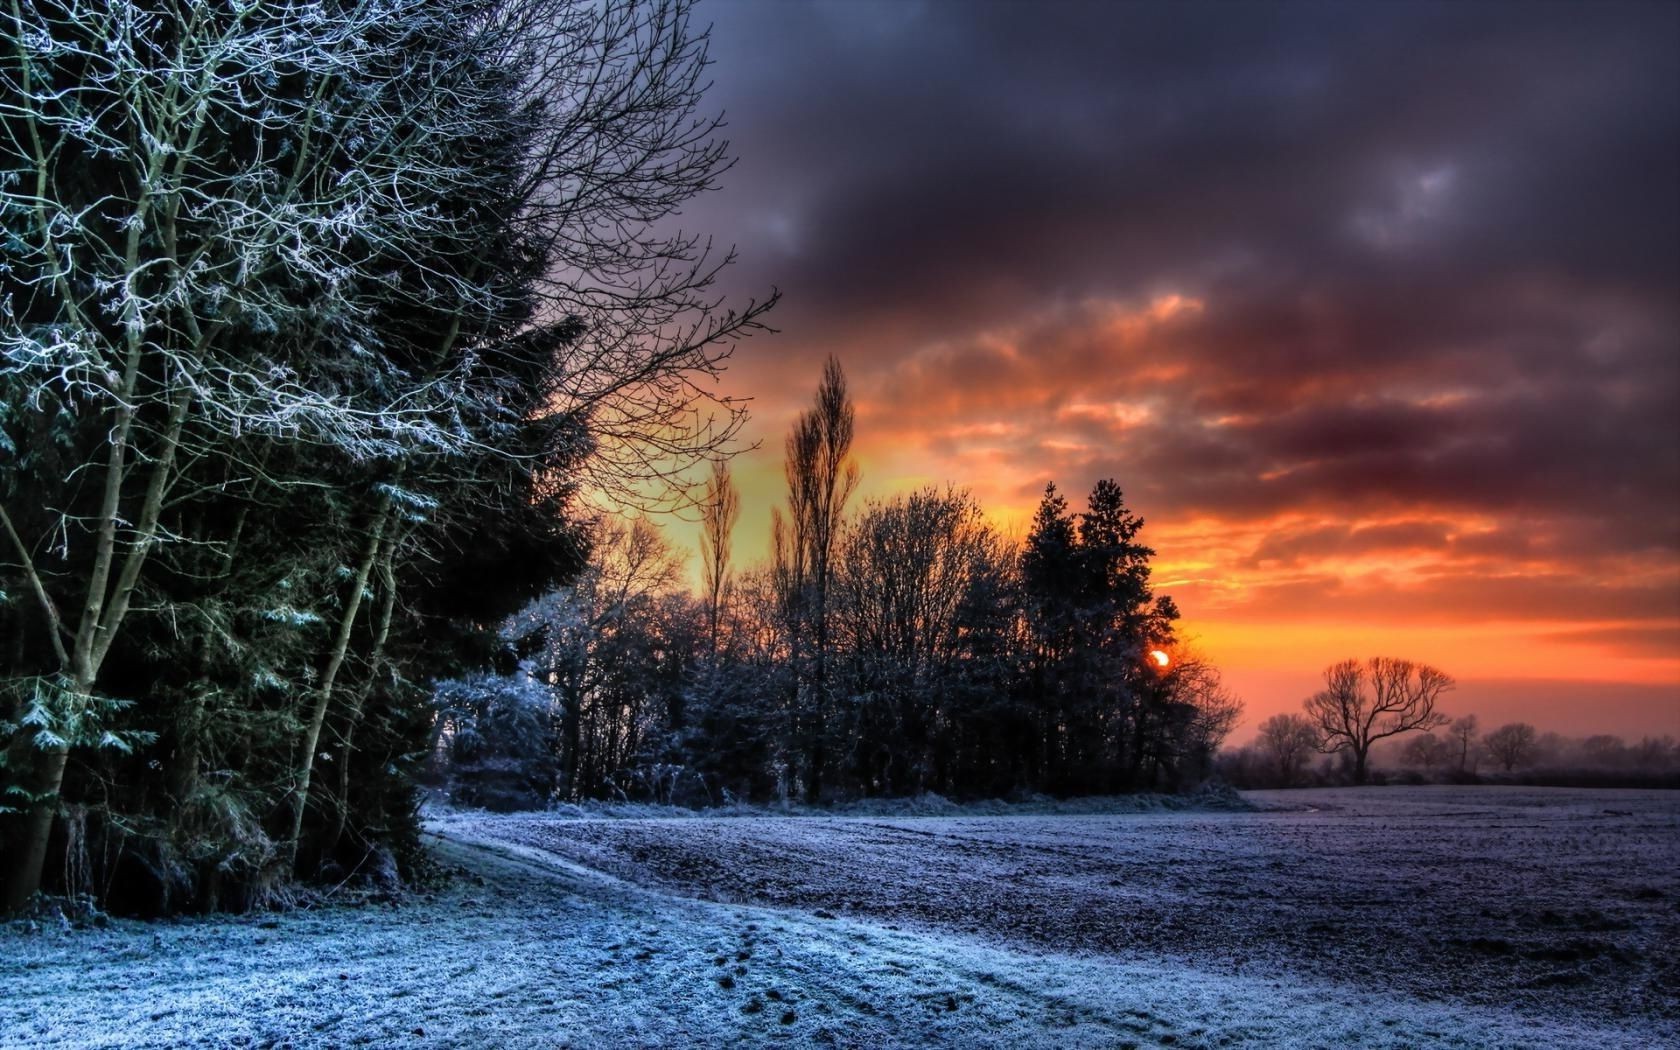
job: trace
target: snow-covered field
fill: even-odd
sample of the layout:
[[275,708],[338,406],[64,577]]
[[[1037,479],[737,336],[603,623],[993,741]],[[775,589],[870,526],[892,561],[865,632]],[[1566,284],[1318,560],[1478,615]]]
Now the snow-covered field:
[[1680,794],[1504,788],[1392,788],[1252,794],[1261,810],[1046,816],[714,818],[624,820],[458,814],[433,821],[440,858],[473,874],[448,890],[384,906],[31,933],[15,923],[0,936],[0,1046],[355,1045],[512,1046],[677,1046],[761,1043],[871,1046],[1680,1046]]

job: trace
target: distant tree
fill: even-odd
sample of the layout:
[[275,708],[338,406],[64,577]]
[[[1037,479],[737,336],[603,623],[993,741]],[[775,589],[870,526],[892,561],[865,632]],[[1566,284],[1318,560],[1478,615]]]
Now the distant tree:
[[1446,740],[1431,733],[1423,733],[1409,739],[1401,752],[1401,761],[1409,766],[1427,769],[1436,769],[1449,763],[1453,758],[1453,745]]
[[1510,772],[1518,766],[1526,763],[1534,754],[1537,738],[1535,727],[1526,723],[1509,723],[1487,734],[1483,739],[1483,746],[1504,771]]
[[1450,676],[1431,666],[1399,658],[1375,657],[1364,663],[1349,659],[1331,666],[1324,673],[1326,688],[1304,702],[1309,716],[1322,735],[1320,749],[1328,753],[1348,752],[1353,756],[1355,781],[1363,784],[1367,780],[1369,749],[1375,741],[1414,730],[1430,730],[1448,721],[1434,709],[1439,696],[1456,684]]
[[1320,732],[1312,721],[1301,715],[1290,713],[1282,713],[1271,716],[1259,726],[1260,745],[1273,769],[1279,784],[1285,787],[1293,786],[1298,780],[1310,753],[1318,749],[1320,742]]
[[1680,764],[1680,744],[1671,734],[1660,737],[1644,736],[1638,745],[1631,750],[1631,759],[1638,768],[1649,770],[1658,770],[1666,768],[1673,768]]
[[1162,682],[1162,698],[1175,717],[1162,720],[1163,732],[1155,749],[1160,774],[1170,774],[1169,786],[1199,782],[1212,771],[1215,757],[1224,741],[1240,720],[1244,704],[1224,683],[1222,676],[1212,662],[1184,645],[1180,645],[1173,655]]
[[1448,734],[1456,754],[1456,771],[1461,775],[1471,771],[1480,732],[1478,717],[1472,714],[1456,719],[1449,727]]
[[1581,757],[1589,764],[1599,767],[1613,767],[1625,762],[1628,749],[1624,740],[1618,736],[1603,734],[1588,737],[1580,743]]
[[719,647],[721,612],[730,587],[731,538],[740,510],[739,493],[733,482],[728,460],[713,460],[711,476],[702,506],[700,546],[702,561],[702,579],[706,609],[709,648],[714,655]]

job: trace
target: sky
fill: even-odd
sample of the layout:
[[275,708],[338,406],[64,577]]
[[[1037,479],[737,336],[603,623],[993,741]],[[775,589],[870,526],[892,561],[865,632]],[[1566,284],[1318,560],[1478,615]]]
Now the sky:
[[972,490],[1001,528],[1022,534],[1048,481],[1079,507],[1096,479],[1116,477],[1157,553],[1154,582],[1183,609],[1182,627],[1249,705],[1241,736],[1318,688],[1323,667],[1346,656],[1399,655],[1438,665],[1460,681],[1444,709],[1567,732],[1680,733],[1680,5],[1669,3],[1011,3],[701,0],[696,18],[712,24],[710,104],[724,110],[737,165],[682,217],[740,252],[720,287],[737,301],[780,289],[774,334],[741,345],[727,375],[728,392],[754,399],[736,472],[744,492],[737,561],[764,557],[770,506],[782,500],[781,441],[831,353],[845,368],[856,403],[863,498],[949,482]]

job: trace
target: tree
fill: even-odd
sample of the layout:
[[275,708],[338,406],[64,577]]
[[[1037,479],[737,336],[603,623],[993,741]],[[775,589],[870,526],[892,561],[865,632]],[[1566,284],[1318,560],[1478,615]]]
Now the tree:
[[1262,722],[1259,728],[1259,743],[1272,764],[1278,783],[1286,788],[1292,786],[1298,781],[1309,753],[1319,748],[1321,742],[1319,730],[1308,718],[1292,713],[1279,713]]
[[1075,519],[1054,483],[1047,484],[1019,559],[1027,647],[1023,687],[1035,723],[1030,777],[1039,788],[1067,767],[1072,729],[1066,708],[1080,688],[1079,656],[1091,652],[1082,629],[1085,621],[1081,614],[1082,578]]
[[1618,736],[1598,733],[1581,741],[1579,750],[1582,758],[1593,767],[1610,768],[1627,764],[1629,750],[1624,740]]
[[680,563],[674,551],[644,518],[629,522],[605,518],[595,524],[592,561],[576,581],[537,598],[503,626],[503,634],[518,651],[529,654],[532,671],[552,692],[558,723],[554,746],[559,758],[560,782],[553,791],[558,797],[571,800],[598,796],[642,741],[647,719],[663,694],[654,683],[660,601],[680,576]]
[[1453,747],[1449,742],[1430,733],[1422,733],[1409,739],[1401,753],[1401,760],[1410,766],[1428,769],[1435,769],[1448,763],[1452,758]]
[[1532,756],[1535,750],[1537,735],[1535,728],[1527,723],[1509,723],[1483,736],[1482,745],[1505,772],[1511,772],[1518,766],[1526,763]]
[[702,584],[707,616],[708,642],[711,652],[715,655],[719,647],[721,612],[730,588],[731,537],[740,511],[739,493],[733,482],[727,459],[713,460],[711,477],[702,505],[700,547],[702,562]]
[[964,714],[960,707],[970,698],[963,673],[972,667],[970,641],[988,626],[976,620],[974,597],[1006,571],[1003,547],[973,498],[964,491],[926,489],[886,501],[868,503],[844,530],[835,571],[835,637],[850,694],[847,752],[855,756],[853,774],[866,793],[919,792],[935,788],[948,790],[955,757],[950,736]]
[[1224,683],[1221,673],[1209,660],[1182,644],[1175,647],[1161,682],[1161,698],[1169,717],[1159,719],[1157,738],[1150,750],[1158,766],[1148,783],[1174,787],[1200,782],[1211,772],[1216,754],[1241,717],[1244,704]]
[[1414,730],[1427,730],[1446,724],[1446,718],[1434,709],[1439,696],[1453,687],[1453,678],[1431,666],[1399,658],[1375,657],[1362,664],[1350,659],[1333,665],[1324,672],[1326,688],[1305,701],[1306,712],[1321,736],[1320,749],[1328,753],[1351,752],[1354,759],[1355,782],[1365,783],[1369,751],[1373,742]]
[[[789,513],[784,526],[780,517],[773,518],[773,547],[782,553],[780,575],[784,576],[794,640],[795,716],[800,722],[804,756],[804,786],[808,802],[820,799],[822,774],[827,761],[829,599],[834,553],[845,504],[859,482],[858,466],[850,457],[856,416],[838,360],[828,357],[812,406],[798,417],[786,443],[784,469],[789,491]],[[809,674],[805,673],[806,644],[809,648]]]
[[[475,222],[439,203],[475,173],[477,122],[496,113],[502,90],[497,77],[457,64],[433,71],[432,59],[472,30],[464,2],[309,8],[285,4],[238,12],[131,3],[85,5],[48,1],[10,10],[0,79],[7,153],[22,162],[0,185],[8,242],[0,347],[8,407],[31,401],[59,422],[71,460],[71,485],[46,483],[47,529],[64,535],[58,572],[41,568],[42,545],[6,512],[4,530],[38,604],[55,661],[49,698],[29,725],[35,776],[7,901],[14,907],[37,886],[67,759],[156,552],[171,540],[164,514],[187,466],[201,459],[225,461],[244,433],[332,446],[355,458],[399,456],[417,448],[462,449],[462,434],[450,424],[449,370],[428,369],[416,384],[376,325],[414,283],[377,280],[400,257],[429,257]],[[456,290],[471,310],[501,311],[507,304],[499,282],[460,283]],[[329,696],[336,665],[329,661],[321,694]]]
[[1040,715],[1041,769],[1054,772],[1058,790],[1093,791],[1135,787],[1154,778],[1168,759],[1164,751],[1187,712],[1174,708],[1166,680],[1147,664],[1150,650],[1171,643],[1178,612],[1170,597],[1154,595],[1149,585],[1151,549],[1137,541],[1144,521],[1130,511],[1115,480],[1103,479],[1092,488],[1086,511],[1075,519],[1053,484],[1047,487],[1022,552],[1021,573],[1031,650],[1028,673],[1029,704]]
[[1472,760],[1475,754],[1479,732],[1479,722],[1476,715],[1470,714],[1454,720],[1449,727],[1449,737],[1456,751],[1456,771],[1461,775],[1473,770]]

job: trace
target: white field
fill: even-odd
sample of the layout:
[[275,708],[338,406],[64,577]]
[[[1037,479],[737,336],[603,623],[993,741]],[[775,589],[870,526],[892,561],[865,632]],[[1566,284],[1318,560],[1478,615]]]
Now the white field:
[[0,1046],[706,1046],[769,1044],[801,1046],[1680,1046],[1680,793],[1503,788],[1390,788],[1251,794],[1263,811],[1053,816],[599,819],[457,814],[433,821],[439,858],[473,873],[449,889],[389,906],[325,907],[285,914],[31,932],[20,923],[0,930]]

